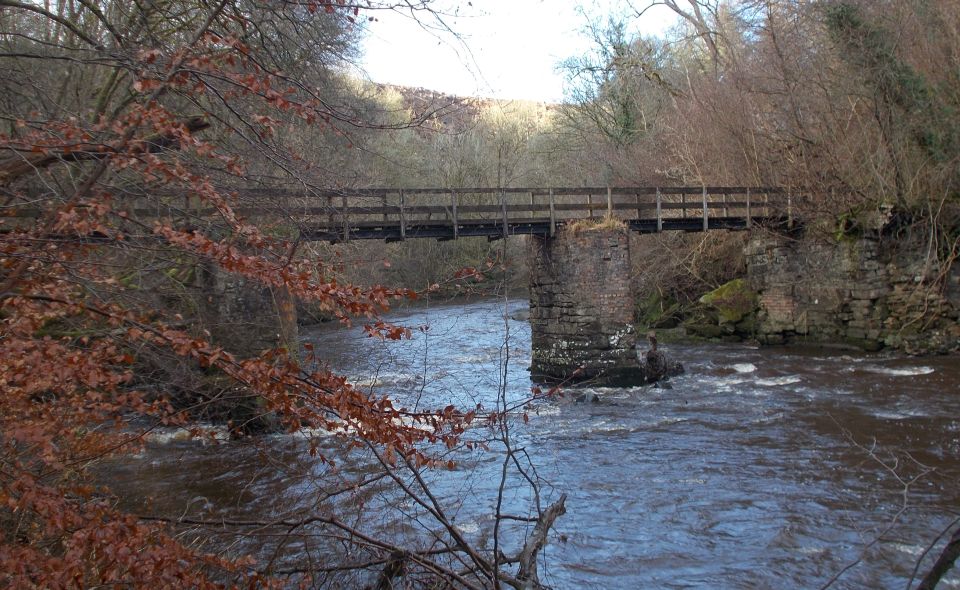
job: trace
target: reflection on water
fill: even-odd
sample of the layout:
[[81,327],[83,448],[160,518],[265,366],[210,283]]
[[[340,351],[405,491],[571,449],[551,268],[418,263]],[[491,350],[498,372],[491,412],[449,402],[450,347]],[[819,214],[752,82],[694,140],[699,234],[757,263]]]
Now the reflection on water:
[[[689,370],[668,388],[595,389],[599,403],[576,403],[567,397],[540,401],[530,412],[529,425],[517,420],[513,426],[516,444],[528,450],[545,485],[545,501],[567,492],[567,513],[557,521],[541,576],[546,583],[562,588],[818,588],[848,565],[859,560],[832,588],[905,588],[917,558],[954,516],[960,499],[960,402],[956,358],[902,358],[834,352],[712,344],[666,346]],[[529,397],[529,325],[508,318],[526,302],[483,302],[402,312],[392,318],[414,329],[412,341],[384,343],[364,337],[359,329],[322,328],[306,335],[329,366],[348,375],[360,388],[396,396],[406,408],[457,405],[469,409],[481,404],[492,408],[501,383],[514,402]],[[336,467],[319,463],[308,455],[302,436],[277,436],[255,443],[203,444],[171,438],[153,443],[142,456],[104,468],[117,489],[138,509],[173,515],[266,518],[295,506],[315,506],[339,470],[364,470],[364,455],[326,438],[319,451],[339,459]],[[457,527],[480,542],[489,534],[501,462],[494,453],[460,456],[457,469],[429,474],[440,498],[455,509]],[[526,513],[530,491],[518,483],[507,492],[506,504]],[[379,514],[384,530],[404,531],[403,513]],[[960,589],[960,576],[953,574],[940,587]],[[920,475],[910,488],[903,510],[904,482]],[[236,540],[210,538],[211,546],[228,546]]]

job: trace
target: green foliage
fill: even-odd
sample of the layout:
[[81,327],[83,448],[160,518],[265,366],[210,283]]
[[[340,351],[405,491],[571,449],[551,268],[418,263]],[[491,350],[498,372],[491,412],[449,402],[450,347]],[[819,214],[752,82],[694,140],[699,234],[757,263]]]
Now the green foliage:
[[853,240],[857,239],[863,235],[863,227],[860,220],[861,211],[856,210],[844,212],[837,216],[836,223],[836,228],[834,234],[834,239],[838,242]]
[[908,111],[929,103],[929,90],[922,76],[900,60],[896,53],[892,34],[883,28],[866,21],[859,7],[849,3],[843,2],[826,8],[826,22],[829,30],[842,49],[844,58],[861,68],[866,72],[870,80],[882,94],[894,103]]
[[629,145],[650,132],[663,102],[673,91],[660,72],[662,48],[655,42],[643,39],[635,39],[628,36],[625,21],[610,18],[604,27],[591,23],[590,32],[594,38],[594,47],[591,53],[566,60],[562,66],[567,72],[568,93],[572,103],[565,106],[564,114],[570,124],[577,126],[586,125],[616,146]]
[[957,122],[955,107],[937,97],[940,93],[949,93],[949,89],[934,90],[924,76],[904,61],[897,53],[897,34],[867,20],[860,7],[848,2],[841,2],[825,8],[825,21],[829,32],[841,50],[841,57],[858,68],[864,74],[866,81],[874,90],[877,102],[885,109],[896,110],[903,116],[908,136],[929,158],[941,163],[955,157],[960,146],[960,126]]
[[663,295],[658,291],[653,291],[638,301],[637,308],[637,321],[640,326],[651,328],[674,328],[679,322],[681,311],[681,305],[671,298]]

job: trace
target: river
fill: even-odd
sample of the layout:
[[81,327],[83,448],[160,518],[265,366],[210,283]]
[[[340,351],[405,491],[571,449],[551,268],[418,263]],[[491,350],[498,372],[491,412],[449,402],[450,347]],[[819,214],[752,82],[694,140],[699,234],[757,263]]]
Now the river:
[[[757,348],[735,344],[667,344],[663,349],[686,366],[686,374],[671,381],[672,388],[591,389],[600,402],[581,403],[568,396],[536,401],[525,420],[511,421],[514,444],[525,449],[543,484],[544,503],[567,492],[567,512],[555,523],[540,579],[557,588],[819,588],[837,576],[831,588],[906,588],[916,563],[938,534],[957,517],[960,506],[960,370],[956,357],[912,358],[821,349]],[[529,397],[530,325],[514,318],[527,302],[488,300],[399,311],[388,318],[412,328],[413,339],[386,343],[365,337],[359,327],[320,326],[303,334],[327,364],[367,389],[396,396],[411,406],[493,407],[503,384],[510,401]],[[306,506],[334,470],[309,457],[302,437],[283,435],[258,441],[205,444],[167,433],[155,437],[142,455],[107,465],[103,473],[129,508],[171,515],[245,516],[282,513],[292,506]],[[495,450],[458,457],[458,469],[431,474],[439,498],[455,508],[462,530],[481,540],[489,531],[502,461]],[[530,504],[530,491],[514,474],[504,502],[519,511]],[[385,526],[404,527],[403,515],[380,516]],[[284,548],[287,561],[310,548],[293,544]],[[940,588],[960,588],[960,574],[953,571]],[[339,446],[331,441],[320,449],[335,453]],[[206,540],[215,548],[229,542]]]

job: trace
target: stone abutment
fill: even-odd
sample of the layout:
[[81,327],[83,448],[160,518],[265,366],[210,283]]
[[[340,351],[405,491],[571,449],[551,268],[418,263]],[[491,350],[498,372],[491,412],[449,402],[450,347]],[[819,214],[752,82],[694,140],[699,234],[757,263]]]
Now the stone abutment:
[[226,272],[208,263],[200,271],[200,285],[202,293],[201,320],[216,344],[225,346],[243,357],[255,356],[267,348],[283,347],[296,356],[299,351],[299,337],[295,302],[287,290],[280,287],[269,287],[255,281]]
[[870,351],[887,347],[911,353],[946,353],[960,348],[960,265],[954,262],[942,263],[935,260],[922,242],[871,236],[836,241],[807,239],[802,241],[773,236],[761,236],[752,240],[746,250],[749,283],[758,296],[759,310],[756,338],[763,343],[777,344],[787,342],[837,343],[852,345]]

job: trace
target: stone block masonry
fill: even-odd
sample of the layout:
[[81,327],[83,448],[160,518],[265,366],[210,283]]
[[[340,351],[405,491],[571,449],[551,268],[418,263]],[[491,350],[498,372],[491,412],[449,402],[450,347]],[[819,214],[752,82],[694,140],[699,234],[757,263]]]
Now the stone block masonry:
[[925,248],[912,248],[896,240],[871,237],[834,242],[809,239],[798,241],[780,237],[765,237],[752,240],[746,250],[749,284],[759,295],[759,341],[767,343],[798,341],[847,344],[870,350],[888,347],[911,353],[946,352],[960,348],[960,264],[946,270],[927,260]]
[[532,379],[542,382],[580,382],[589,380],[607,384],[637,383],[642,380],[636,357],[636,337],[632,323],[634,302],[631,279],[629,239],[627,229],[600,227],[584,229],[562,228],[554,238],[533,236],[530,240],[530,322],[532,334]]
[[201,319],[203,327],[210,333],[215,343],[226,347],[243,357],[254,356],[269,348],[286,347],[295,354],[299,352],[296,305],[285,289],[267,287],[255,281],[231,274],[207,263],[201,270],[199,278],[202,292]]

